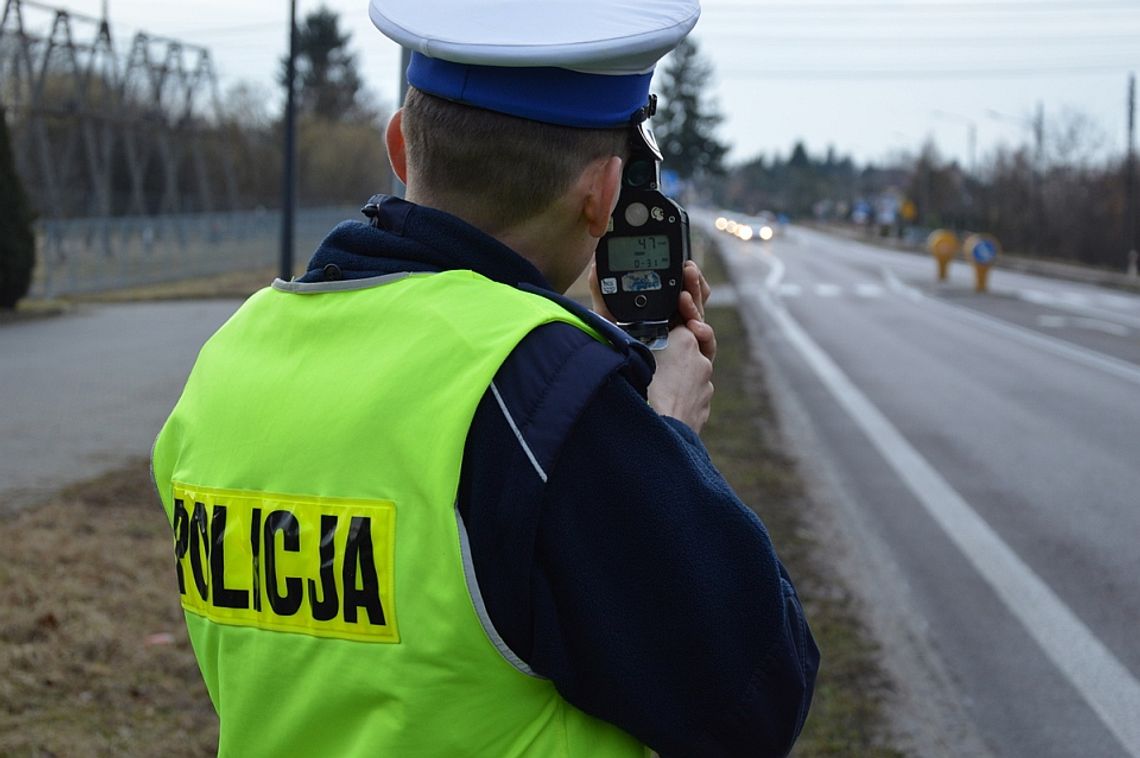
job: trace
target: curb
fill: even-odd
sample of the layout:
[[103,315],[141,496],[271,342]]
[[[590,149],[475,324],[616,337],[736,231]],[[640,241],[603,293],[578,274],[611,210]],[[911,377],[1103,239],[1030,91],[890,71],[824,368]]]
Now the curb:
[[[1068,262],[1036,258],[1003,252],[996,261],[994,268],[1038,275],[1050,278],[1097,285],[1140,294],[1140,277],[1133,277],[1124,273]],[[894,238],[869,237],[860,230],[827,224],[803,223],[806,228],[878,247],[928,256],[925,249],[918,245]]]

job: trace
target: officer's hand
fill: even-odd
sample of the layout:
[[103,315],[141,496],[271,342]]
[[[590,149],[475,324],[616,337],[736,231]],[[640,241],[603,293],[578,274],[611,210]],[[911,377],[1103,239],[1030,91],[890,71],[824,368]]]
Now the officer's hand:
[[665,349],[654,353],[657,366],[653,379],[648,388],[649,403],[659,414],[675,418],[683,422],[699,434],[709,415],[713,393],[712,374],[712,361],[704,351],[709,344],[715,354],[715,336],[711,327],[700,321],[690,320],[688,324],[675,327],[670,331],[668,345]]
[[683,290],[680,296],[678,306],[678,323],[687,325],[697,339],[702,353],[712,362],[715,358],[717,346],[714,331],[705,321],[705,307],[711,293],[711,288],[696,263],[690,260],[685,262],[683,273]]
[[696,262],[692,260],[684,262],[683,275],[683,290],[690,294],[697,309],[697,313],[702,320],[707,302],[711,294],[711,288]]

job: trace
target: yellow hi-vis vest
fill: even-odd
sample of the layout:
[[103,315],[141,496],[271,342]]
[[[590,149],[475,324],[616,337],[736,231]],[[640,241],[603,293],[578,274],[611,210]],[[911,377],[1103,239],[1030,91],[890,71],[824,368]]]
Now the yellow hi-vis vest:
[[219,756],[391,756],[395,758],[475,756],[606,757],[646,754],[634,737],[566,703],[550,682],[534,675],[504,644],[486,618],[456,502],[465,439],[476,408],[505,357],[534,327],[557,320],[589,328],[555,303],[463,270],[311,285],[279,282],[255,295],[205,344],[175,409],[157,438],[153,456],[154,476],[174,532],[177,579],[191,641],[220,722]]

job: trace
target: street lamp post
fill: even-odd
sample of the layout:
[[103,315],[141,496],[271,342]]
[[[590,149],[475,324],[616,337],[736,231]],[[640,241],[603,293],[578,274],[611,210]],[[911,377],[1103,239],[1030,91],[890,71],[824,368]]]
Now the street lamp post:
[[1126,174],[1125,184],[1126,188],[1125,233],[1126,237],[1125,242],[1127,253],[1127,270],[1129,275],[1134,278],[1138,276],[1138,254],[1136,242],[1135,160],[1134,139],[1135,132],[1136,88],[1135,74],[1131,74],[1129,78],[1127,112],[1127,141]]
[[1040,252],[1043,217],[1044,213],[1042,193],[1044,166],[1044,111],[1043,104],[1039,103],[1035,115],[1032,119],[1014,117],[993,109],[987,109],[987,115],[996,120],[1015,124],[1032,132],[1034,144],[1034,156],[1031,177],[1034,210],[1033,241],[1034,252]]
[[977,134],[977,123],[972,119],[958,114],[936,109],[931,112],[935,117],[967,124],[968,150],[969,170],[970,174],[976,176],[977,172],[976,152]]
[[[401,53],[398,86],[398,98],[396,104],[397,109],[403,107],[407,95],[408,85],[406,72],[410,64],[411,51],[407,48],[402,46]],[[391,195],[399,197],[404,197],[406,188],[393,169],[391,172]]]
[[296,0],[290,0],[289,41],[285,80],[286,96],[284,125],[281,247],[279,277],[287,281],[291,279],[293,274],[294,222],[294,213],[296,189],[295,172],[295,86],[296,64]]
[[1035,163],[1040,170],[1043,159],[1044,112],[1043,104],[1039,103],[1034,118],[1021,118],[1009,115],[993,109],[987,109],[986,112],[992,119],[1014,124],[1030,131],[1034,138]]

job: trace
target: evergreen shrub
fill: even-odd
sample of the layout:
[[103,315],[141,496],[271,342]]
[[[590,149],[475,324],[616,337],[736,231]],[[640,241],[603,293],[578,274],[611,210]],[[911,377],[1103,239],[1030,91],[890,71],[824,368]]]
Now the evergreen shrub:
[[0,309],[14,309],[18,301],[26,295],[30,288],[35,261],[35,240],[33,226],[34,216],[15,167],[4,110],[0,107]]

